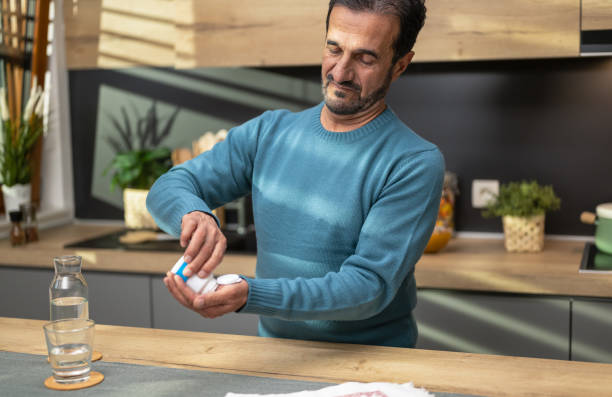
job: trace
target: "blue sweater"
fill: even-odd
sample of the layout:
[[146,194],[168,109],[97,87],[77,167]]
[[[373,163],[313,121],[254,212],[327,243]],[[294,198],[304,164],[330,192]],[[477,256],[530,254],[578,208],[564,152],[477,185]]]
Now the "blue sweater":
[[411,347],[416,343],[417,331],[412,313],[416,300],[415,266],[432,232],[439,208],[444,170],[443,158],[437,147],[415,134],[388,108],[375,119],[359,129],[342,133],[326,131],[320,123],[321,104],[301,112],[270,111],[230,130],[227,139],[194,159],[173,168],[154,184],[147,199],[147,206],[159,226],[170,234],[179,235],[182,216],[192,211],[206,212],[251,192],[257,241],[256,278],[244,277],[249,285],[248,301],[240,312],[260,314],[259,334],[264,336]]

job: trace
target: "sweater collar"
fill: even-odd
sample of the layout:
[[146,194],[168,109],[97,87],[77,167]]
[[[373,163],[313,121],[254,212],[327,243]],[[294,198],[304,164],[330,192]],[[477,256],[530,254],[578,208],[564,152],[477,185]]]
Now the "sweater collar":
[[349,142],[357,140],[379,130],[383,126],[396,116],[394,114],[389,106],[380,114],[370,122],[356,129],[344,132],[336,132],[330,131],[324,128],[320,121],[321,113],[324,105],[324,101],[315,106],[311,115],[312,119],[312,125],[316,134],[326,140],[338,142]]

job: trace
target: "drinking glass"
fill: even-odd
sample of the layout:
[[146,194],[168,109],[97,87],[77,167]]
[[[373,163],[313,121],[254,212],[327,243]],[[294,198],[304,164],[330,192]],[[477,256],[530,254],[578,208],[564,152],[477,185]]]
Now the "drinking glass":
[[78,319],[68,319],[51,321],[43,326],[48,352],[49,359],[55,381],[61,384],[83,382],[88,380],[90,376],[93,341],[94,341],[94,321],[89,319]]

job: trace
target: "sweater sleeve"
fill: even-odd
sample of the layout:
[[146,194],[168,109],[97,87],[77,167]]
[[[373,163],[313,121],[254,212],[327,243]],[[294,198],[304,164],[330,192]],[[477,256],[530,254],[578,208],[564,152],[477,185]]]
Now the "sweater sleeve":
[[369,211],[360,232],[355,252],[342,263],[339,270],[318,278],[297,278],[257,279],[245,278],[249,285],[249,294],[246,306],[240,311],[291,320],[358,320],[372,317],[383,310],[392,301],[403,282],[414,273],[415,264],[421,256],[432,232],[438,214],[444,173],[444,163],[441,153],[436,149],[416,153],[396,167],[389,177],[383,189]]
[[259,136],[273,112],[265,112],[264,114],[230,130],[225,140],[217,144],[210,150],[180,165],[174,167],[155,182],[147,197],[147,208],[160,228],[172,235],[180,235],[182,217],[189,212],[200,211],[213,215],[212,210],[249,193],[251,188],[253,165],[257,149]]

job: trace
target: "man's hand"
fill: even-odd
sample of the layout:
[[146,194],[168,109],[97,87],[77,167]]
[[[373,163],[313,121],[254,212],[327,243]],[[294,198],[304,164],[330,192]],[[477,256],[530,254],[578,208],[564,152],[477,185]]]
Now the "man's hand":
[[186,285],[181,277],[168,272],[163,280],[167,288],[177,301],[187,308],[192,310],[207,318],[215,318],[223,315],[227,313],[234,312],[246,304],[248,296],[248,283],[242,279],[239,283],[227,285],[219,285],[215,291],[202,295],[197,295]]
[[200,277],[205,278],[217,267],[223,258],[227,244],[226,239],[219,228],[214,218],[208,214],[198,211],[194,211],[183,216],[182,220],[180,240],[181,247],[187,247],[184,254],[184,260],[189,264],[182,273],[187,277],[197,273]]

